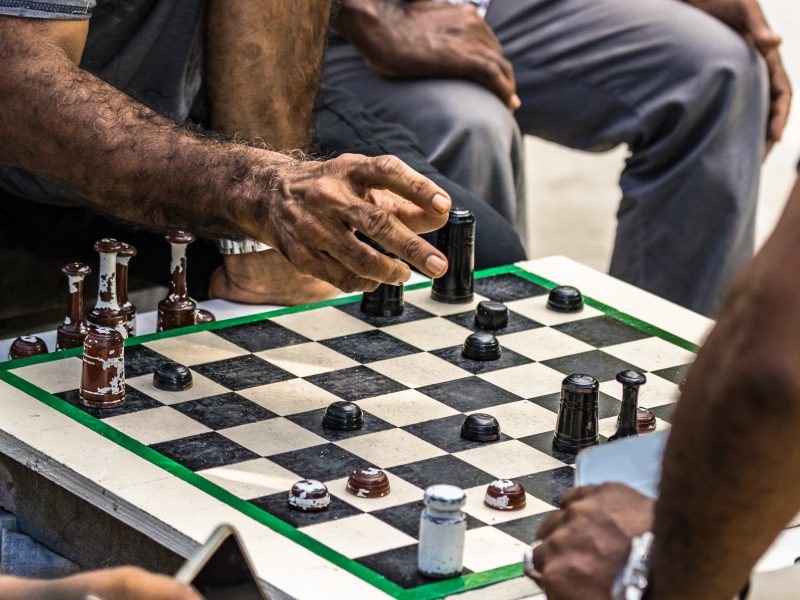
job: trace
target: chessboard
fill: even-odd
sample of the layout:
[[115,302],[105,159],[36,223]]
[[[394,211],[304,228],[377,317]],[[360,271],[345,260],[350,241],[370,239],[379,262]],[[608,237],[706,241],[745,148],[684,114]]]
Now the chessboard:
[[[603,439],[615,431],[622,390],[614,375],[629,368],[647,373],[638,401],[657,416],[657,430],[668,426],[681,383],[697,349],[695,344],[586,296],[583,311],[565,314],[547,309],[547,293],[557,284],[513,265],[476,274],[474,302],[467,304],[443,304],[431,300],[429,282],[406,287],[404,312],[395,318],[362,315],[358,296],[128,339],[125,352],[127,399],[122,408],[98,410],[83,407],[78,400],[80,348],[0,365],[0,378],[110,440],[280,534],[394,598],[424,600],[481,587],[521,576],[522,551],[533,541],[538,525],[558,507],[560,496],[573,484],[575,457],[553,450],[552,442],[562,380],[570,373],[588,373],[600,382],[600,432]],[[418,528],[424,488],[437,483],[452,483],[466,490],[467,527],[463,576],[445,581],[428,580],[417,573]],[[503,302],[510,310],[508,326],[496,332],[503,354],[495,361],[472,361],[461,356],[461,344],[474,330],[475,305],[485,299]],[[322,480],[331,492],[331,504],[326,512],[302,513],[290,509],[286,500],[292,484],[301,479]],[[482,504],[487,484],[498,478],[514,479],[525,487],[528,502],[521,511],[495,511]],[[347,479],[354,468],[375,466],[387,472],[392,492],[383,498],[358,498],[345,491]],[[364,411],[364,427],[353,432],[330,431],[321,426],[325,408],[339,399],[354,402]],[[187,391],[167,392],[153,387],[153,373],[165,359],[189,366],[195,383]],[[502,433],[498,441],[483,443],[462,439],[459,429],[466,416],[473,412],[489,413],[499,421]],[[51,393],[54,382],[75,381],[74,388]]]

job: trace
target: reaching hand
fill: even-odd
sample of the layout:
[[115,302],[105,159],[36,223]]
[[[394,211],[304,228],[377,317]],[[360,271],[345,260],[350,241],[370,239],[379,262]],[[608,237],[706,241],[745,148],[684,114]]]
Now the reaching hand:
[[689,3],[717,18],[738,32],[762,54],[768,67],[771,88],[770,95],[770,111],[767,130],[766,153],[781,139],[788,118],[792,96],[792,88],[778,49],[782,41],[781,37],[770,28],[757,0],[688,0]]
[[633,538],[652,528],[654,501],[619,483],[571,489],[564,497],[561,509],[542,524],[537,534],[541,544],[535,547],[533,555],[534,568],[542,575],[537,580],[546,593],[548,600],[608,600],[614,580],[624,564]]
[[[446,223],[451,205],[446,192],[393,156],[370,158],[351,153],[326,161],[293,162],[279,168],[265,204],[248,203],[249,213],[239,220],[249,225],[248,234],[273,246],[300,272],[323,280],[346,292],[372,290],[380,283],[400,284],[408,280],[411,271],[404,260],[434,279],[443,275],[447,268],[446,256],[416,234],[437,230]],[[392,259],[357,239],[354,231],[362,233],[401,259]]]
[[339,27],[360,51],[366,63],[374,72],[390,78],[454,77],[474,80],[492,91],[512,110],[518,109],[521,103],[517,95],[512,64],[503,56],[502,48],[491,29],[472,6],[419,1],[402,6],[395,6],[385,3],[377,9],[376,18],[362,20],[346,12],[339,20]]

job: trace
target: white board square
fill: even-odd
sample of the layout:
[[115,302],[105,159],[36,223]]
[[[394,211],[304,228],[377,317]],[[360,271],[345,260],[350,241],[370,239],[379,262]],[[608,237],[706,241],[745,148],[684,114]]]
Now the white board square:
[[475,572],[480,572],[521,562],[524,553],[527,549],[528,545],[497,529],[488,526],[468,530],[465,539],[464,566]]
[[197,421],[169,407],[164,406],[111,417],[103,420],[108,425],[146,445],[154,444],[210,432],[211,430]]
[[337,445],[362,458],[367,462],[375,465],[382,469],[424,460],[445,454],[445,451],[401,429],[391,429],[368,434],[351,437],[337,442]]
[[143,345],[163,355],[172,360],[185,365],[195,365],[238,357],[249,354],[246,350],[209,331],[204,331],[195,333],[165,338],[148,342]]
[[657,337],[650,337],[643,339],[607,347],[602,350],[611,355],[649,371],[684,365],[693,362],[695,354]]
[[512,301],[507,303],[508,309],[545,325],[551,326],[574,321],[602,315],[601,311],[585,305],[581,311],[570,313],[566,313],[554,311],[547,308],[547,303],[548,295],[544,295]]
[[450,304],[434,301],[431,297],[431,288],[428,287],[405,292],[405,301],[410,303],[432,314],[443,316],[455,314],[474,310],[481,301],[487,300],[487,298],[478,294],[474,294],[473,300],[469,303],[457,304]]
[[470,376],[468,372],[438,357],[427,353],[421,352],[396,358],[370,363],[369,367],[375,371],[408,387],[415,388],[444,382]]
[[413,389],[402,391],[364,399],[356,402],[364,410],[397,427],[401,427],[424,421],[437,419],[458,414],[456,410]]
[[326,372],[358,366],[359,363],[319,343],[313,342],[277,348],[256,353],[256,355],[285,370],[299,377],[304,377]]
[[153,374],[148,374],[125,380],[126,384],[142,392],[148,396],[166,405],[171,405],[187,401],[228,393],[231,390],[190,369],[192,376],[192,387],[186,390],[174,392],[157,389],[153,384]]
[[474,411],[495,416],[500,424],[502,433],[518,439],[523,437],[555,429],[556,415],[551,411],[527,400],[512,402]]
[[424,351],[430,351],[462,344],[472,332],[468,329],[443,318],[435,318],[423,319],[382,328],[383,331]]
[[532,398],[560,392],[562,382],[565,376],[557,371],[540,363],[531,363],[479,375],[479,377],[523,398]]
[[351,559],[395,549],[416,543],[415,539],[368,514],[363,514],[301,528],[303,532]]
[[263,456],[268,456],[310,447],[327,443],[325,439],[282,417],[279,417],[222,430],[219,433],[248,449]]
[[517,440],[510,440],[455,453],[454,456],[490,474],[499,479],[510,479],[542,471],[563,467],[564,463]]
[[222,466],[197,472],[198,474],[243,499],[251,499],[282,492],[288,493],[294,483],[298,480],[298,476],[290,471],[264,458],[251,460]]
[[310,411],[326,407],[340,398],[302,379],[292,379],[285,381],[241,390],[237,393],[246,398],[281,416]]
[[49,393],[57,393],[80,388],[82,369],[82,359],[77,357],[71,357],[60,360],[50,361],[18,368],[10,371],[12,373],[34,384]]
[[590,351],[596,348],[571,336],[549,327],[542,327],[506,335],[499,336],[498,340],[503,348],[507,348],[531,359],[539,361]]
[[374,329],[374,327],[363,321],[353,317],[344,312],[333,307],[322,307],[312,311],[305,311],[284,315],[270,319],[275,323],[287,328],[309,339],[316,341],[336,337],[344,336],[367,331]]

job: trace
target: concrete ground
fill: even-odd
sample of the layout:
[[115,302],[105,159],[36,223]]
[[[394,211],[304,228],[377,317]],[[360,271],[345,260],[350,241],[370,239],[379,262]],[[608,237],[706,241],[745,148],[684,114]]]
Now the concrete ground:
[[[529,228],[527,245],[531,258],[561,254],[601,270],[608,270],[616,225],[615,213],[621,194],[617,186],[627,149],[621,148],[599,155],[569,150],[531,137],[527,141],[527,193]],[[757,241],[761,244],[770,233],[780,215],[795,177],[795,167],[800,156],[800,105],[796,102],[782,142],[773,151],[764,165],[757,226]],[[796,0],[760,0],[764,10],[773,28],[784,37],[783,54],[787,70],[795,86],[800,86],[800,6]],[[571,215],[580,216],[583,223],[590,228],[581,237],[563,235],[563,228]]]

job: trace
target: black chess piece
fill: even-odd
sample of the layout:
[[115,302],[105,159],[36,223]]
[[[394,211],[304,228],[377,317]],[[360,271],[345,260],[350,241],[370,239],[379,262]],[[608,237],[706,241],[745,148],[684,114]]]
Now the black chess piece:
[[576,453],[583,448],[595,445],[599,442],[598,428],[599,384],[595,378],[584,374],[571,374],[564,379],[562,383],[561,396],[556,428],[553,440],[553,445],[557,450],[568,453]]
[[404,310],[404,294],[402,285],[381,284],[373,292],[363,292],[360,308],[361,312],[368,315],[382,317],[389,317],[398,316],[402,314]]
[[165,361],[160,363],[153,377],[153,386],[160,390],[176,392],[187,390],[193,386],[192,372],[184,365],[169,361]]
[[483,413],[474,413],[467,416],[462,425],[461,432],[461,436],[466,439],[473,441],[482,442],[496,441],[500,436],[500,426],[496,418],[490,415]]
[[358,405],[351,402],[341,401],[336,401],[328,406],[323,417],[323,427],[333,430],[342,431],[352,431],[362,428],[364,423],[363,411]]
[[458,208],[454,208],[450,213],[447,224],[437,233],[437,247],[446,257],[449,264],[447,272],[438,279],[434,280],[431,291],[432,298],[439,302],[455,304],[470,302],[473,298],[474,292],[474,260],[476,224],[474,215],[470,211]]
[[495,335],[485,331],[478,331],[467,337],[462,347],[462,355],[467,358],[479,361],[488,361],[500,359],[501,354],[501,347]]
[[475,324],[478,328],[486,330],[495,330],[503,328],[507,326],[509,317],[509,311],[507,306],[502,303],[494,301],[481,301],[476,308]]
[[580,291],[576,288],[572,286],[559,286],[552,289],[548,298],[547,307],[552,310],[559,312],[577,312],[583,309],[584,305],[583,297]]
[[628,370],[618,373],[616,376],[617,381],[621,383],[623,387],[623,394],[621,407],[617,422],[617,430],[609,439],[609,441],[638,435],[638,396],[640,386],[646,383],[646,378],[644,374],[634,370]]

